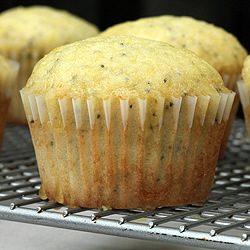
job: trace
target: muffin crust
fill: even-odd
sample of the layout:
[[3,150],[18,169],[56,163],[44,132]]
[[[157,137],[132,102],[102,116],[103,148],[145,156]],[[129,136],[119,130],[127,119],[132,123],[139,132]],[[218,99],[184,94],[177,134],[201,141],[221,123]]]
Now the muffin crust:
[[33,52],[40,52],[47,53],[56,47],[65,44],[92,36],[97,35],[98,31],[97,27],[89,22],[71,14],[64,10],[59,10],[46,6],[38,6],[24,7],[20,6],[5,11],[0,14],[0,52],[4,51],[5,53],[9,51],[19,51],[25,54],[29,54]]
[[169,43],[177,47],[190,49],[212,65],[222,74],[240,74],[244,58],[248,55],[245,49],[233,35],[223,29],[202,21],[196,20],[190,17],[182,16],[181,17],[168,15],[162,15],[164,16],[142,18],[135,21],[130,21],[115,25],[109,28],[100,34],[104,36],[115,35],[132,35],[144,38],[157,40]]
[[31,94],[54,95],[59,98],[83,96],[87,98],[93,96],[103,98],[108,98],[114,96],[118,96],[125,99],[129,96],[144,98],[148,96],[152,97],[169,96],[180,97],[183,95],[215,95],[221,92],[229,93],[229,90],[224,87],[221,77],[213,67],[190,51],[183,49],[177,49],[172,46],[162,42],[154,41],[127,36],[115,36],[111,37],[96,37],[57,48],[43,58],[35,67],[33,73],[26,86],[25,90]]

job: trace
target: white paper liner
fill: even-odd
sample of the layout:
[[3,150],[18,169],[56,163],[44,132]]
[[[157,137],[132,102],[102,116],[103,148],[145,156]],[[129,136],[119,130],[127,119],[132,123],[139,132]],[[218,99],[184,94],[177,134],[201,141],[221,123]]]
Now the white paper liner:
[[[8,122],[14,123],[17,124],[27,124],[27,122],[20,97],[19,91],[24,87],[32,71],[34,66],[36,63],[42,56],[40,52],[33,52],[27,56],[27,54],[23,54],[22,52],[16,51],[10,51],[8,52],[1,52],[1,54],[13,61],[16,62],[14,67],[16,68],[18,67],[18,71],[17,76],[12,88],[12,97],[9,109],[8,118]],[[16,63],[20,64],[17,66]]]
[[237,82],[237,85],[240,97],[241,102],[244,108],[247,108],[245,107],[249,106],[249,90],[248,86],[244,83],[245,82],[241,80]]
[[38,111],[36,103],[35,95],[30,95],[28,96],[30,107],[31,107],[32,117],[33,120],[37,120],[38,116]]
[[27,95],[24,95],[24,89],[20,90],[21,99],[23,103],[28,121],[32,121],[33,119],[33,117],[30,104],[29,105],[29,100]]
[[67,110],[67,100],[65,99],[58,99],[59,104],[61,112],[62,120],[65,128],[66,124],[66,122],[67,116],[66,118]]
[[[43,96],[39,95],[29,95],[27,99],[29,103],[26,113],[29,121],[35,120],[39,117],[40,122],[43,123],[47,112],[44,111],[46,108],[46,102]],[[222,120],[227,121],[229,116],[234,99],[235,93],[233,92],[229,94],[223,94],[222,92],[216,117],[216,121],[221,124]],[[203,105],[208,106],[211,96],[203,96],[195,97],[186,96],[185,103],[188,107],[187,122],[191,129],[193,121],[196,105],[198,98],[203,101]],[[75,99],[71,99],[76,126],[76,128],[82,127],[81,98]],[[129,113],[129,99],[124,100],[119,98],[121,116],[123,127],[126,131]],[[177,98],[173,97],[171,107],[173,111],[174,125],[175,129],[177,129],[179,115],[182,103],[182,98]],[[141,128],[144,132],[144,126],[147,110],[147,99],[143,99],[137,98],[139,106],[139,115]],[[110,131],[111,115],[112,105],[110,97],[108,100],[103,100],[103,106],[106,128]],[[161,98],[156,99],[157,105],[157,110],[159,125],[158,124],[159,130],[161,129],[163,120],[164,112],[165,98],[161,97]],[[90,128],[93,129],[95,124],[95,106],[93,100],[86,100],[86,102],[88,109]],[[67,98],[62,99],[58,99],[63,124],[65,125],[65,121],[68,110],[67,106],[68,106]],[[200,124],[203,125],[206,114],[201,112],[200,120]],[[27,106],[27,102],[23,95],[23,90],[20,91],[22,100],[25,106]],[[54,115],[48,111],[48,115],[51,123],[53,123]]]
[[237,85],[239,92],[240,100],[242,105],[244,117],[245,118],[245,122],[247,130],[248,136],[250,139],[250,108],[249,103],[250,105],[249,96],[250,92],[249,85],[244,82],[243,80],[239,80],[237,83]]
[[239,74],[229,75],[225,74],[221,76],[223,77],[222,78],[225,86],[229,89],[234,91],[238,91],[237,90],[236,84],[239,79],[240,81],[241,75]]
[[[204,107],[204,110],[207,110],[209,103],[209,102],[211,98],[210,96],[204,96],[202,95],[198,97],[202,102]],[[205,120],[206,114],[206,112],[201,112],[200,125],[203,126]]]
[[181,105],[182,101],[182,97],[178,98],[175,98],[174,96],[173,100],[174,120],[174,128],[177,129],[177,127],[179,116]]
[[92,100],[87,100],[88,111],[89,115],[90,126],[92,130],[94,128],[95,120],[95,114],[93,102]]
[[222,93],[220,94],[221,96],[219,107],[216,119],[218,123],[221,123],[223,119],[223,121],[227,121],[229,118],[232,107],[234,100],[236,94],[233,92],[229,93],[231,94],[226,94]]
[[139,112],[141,127],[142,131],[144,131],[144,126],[146,115],[146,109],[147,103],[147,99],[143,100],[143,99],[138,98],[139,108]]
[[110,126],[111,114],[111,98],[107,99],[109,100],[103,100],[103,104],[104,108],[105,118],[106,124],[108,131],[110,130]]
[[128,121],[128,113],[129,105],[128,107],[129,98],[128,98],[125,100],[120,99],[120,104],[121,114],[123,126],[124,130],[126,130]]
[[228,95],[223,93],[221,95],[220,104],[219,102],[219,107],[218,111],[217,116],[216,118],[218,123],[221,123],[225,109],[227,103]]
[[38,111],[41,124],[43,124],[45,122],[47,111],[46,107],[46,103],[44,97],[40,95],[37,95],[35,98],[37,103]]
[[48,113],[50,122],[52,125],[54,121],[54,117],[52,113]]
[[[228,89],[233,90],[236,94],[236,96],[234,96],[234,100],[231,108],[229,113],[227,108],[227,111],[226,109],[222,120],[224,121],[227,120],[227,125],[225,130],[224,133],[221,145],[219,158],[222,159],[224,158],[225,153],[228,140],[231,130],[232,126],[238,110],[240,99],[238,94],[237,83],[236,85],[237,81],[241,78],[241,74],[225,75],[226,74],[222,75],[222,76],[224,83],[224,84]],[[229,97],[228,101],[231,102],[230,99],[233,96],[229,96]]]
[[196,105],[197,101],[197,97],[192,97],[188,96],[186,97],[187,99],[187,103],[189,112],[188,114],[188,118],[187,122],[188,122],[190,128],[192,127],[194,115]]
[[229,119],[230,113],[232,108],[232,104],[233,105],[236,93],[233,92],[229,94],[228,97],[227,102],[223,116],[223,120],[226,121]]
[[[186,96],[189,113],[187,122],[188,122],[190,128],[192,127],[193,119],[197,101],[197,97]],[[78,128],[82,125],[81,104],[80,98],[76,99],[76,100],[72,99],[72,103],[73,107],[76,126]],[[126,130],[129,111],[129,99],[124,100],[120,99],[120,106],[122,122],[124,130]],[[147,107],[147,99],[142,99],[138,98],[140,123],[141,125],[142,131],[144,131],[144,125],[146,117]],[[111,99],[103,100],[103,105],[104,109],[105,119],[107,130],[111,129],[110,128],[111,116]],[[177,129],[178,120],[182,102],[182,98],[173,98],[173,107],[175,129]],[[94,104],[92,100],[86,100],[89,114],[90,128],[93,129],[95,122],[95,108]],[[162,97],[157,99],[158,112],[157,113],[159,117],[159,131],[161,128],[163,119],[165,98]],[[65,125],[65,115],[67,112],[67,104],[66,99],[58,99],[59,104],[63,122]],[[36,96],[37,102],[42,102],[37,105],[44,107],[44,99],[40,96]],[[210,97],[201,96],[200,98],[204,99],[208,105]],[[205,114],[202,114],[201,119],[201,124],[204,124]],[[42,123],[44,119],[44,115],[41,109],[40,112],[42,117],[41,121]],[[32,97],[32,108],[35,109],[34,102],[34,97]],[[53,115],[49,112],[50,119],[53,124]],[[37,118],[37,110],[34,111],[34,117]],[[222,103],[225,105],[221,108],[223,113],[226,103]]]
[[81,127],[82,123],[82,119],[81,106],[81,101],[79,97],[78,99],[74,100],[76,99],[72,99],[72,101],[74,113],[76,123],[76,127],[77,129]]
[[[179,98],[172,97],[168,98],[146,99],[132,98],[124,100],[120,99],[96,100],[87,100],[83,98],[74,99],[68,98],[60,99],[51,105],[42,95],[27,95],[21,90],[22,97],[27,117],[32,121],[43,123],[50,117],[51,126],[46,123],[42,126],[48,139],[55,144],[45,150],[51,150],[49,155],[55,155],[56,159],[60,158],[57,168],[64,167],[69,163],[72,170],[67,172],[69,181],[76,176],[86,182],[90,191],[96,177],[82,176],[82,173],[76,174],[82,166],[87,173],[96,173],[108,187],[108,195],[112,195],[111,191],[115,189],[117,184],[108,182],[109,176],[114,171],[120,171],[127,166],[125,161],[133,159],[131,167],[135,161],[149,166],[142,176],[139,170],[135,173],[136,177],[148,176],[148,182],[153,183],[158,178],[157,174],[162,175],[161,168],[158,168],[151,173],[150,165],[161,166],[158,162],[165,158],[167,162],[163,163],[165,167],[173,164],[172,173],[179,173],[180,178],[186,174],[185,165],[187,154],[190,150],[190,140],[196,145],[193,153],[194,157],[189,156],[190,162],[194,164],[195,154],[200,145],[206,146],[208,135],[204,133],[212,130],[215,118],[219,119],[218,123],[227,118],[232,105],[234,94],[210,96],[186,96]],[[94,187],[95,191],[99,190],[98,197],[103,197],[102,183]],[[129,144],[131,140],[136,141],[135,148],[131,152]],[[202,154],[207,154],[205,149],[201,151],[202,161],[206,162],[208,158],[204,158]],[[153,148],[148,146],[145,140],[152,140]],[[120,153],[124,156],[114,162],[112,157],[118,157]],[[148,154],[151,150],[157,155],[157,159]],[[195,172],[200,163],[198,161],[194,168]],[[86,195],[83,190],[79,190],[80,195]],[[70,183],[70,189],[76,190]],[[179,186],[172,189],[179,191]],[[117,138],[120,138],[117,147]],[[36,136],[34,131],[31,136]],[[97,118],[95,114],[101,114]],[[124,144],[120,145],[120,139]],[[130,158],[126,158],[129,152]],[[201,144],[199,140],[203,137]],[[209,106],[210,102],[214,104]],[[91,154],[90,158],[86,157]],[[214,114],[210,114],[211,110]],[[33,125],[29,127],[33,129]],[[65,155],[65,159],[61,159]]]
[[21,89],[20,92],[21,99],[24,106],[25,106],[25,102],[24,95],[23,96],[24,89]]

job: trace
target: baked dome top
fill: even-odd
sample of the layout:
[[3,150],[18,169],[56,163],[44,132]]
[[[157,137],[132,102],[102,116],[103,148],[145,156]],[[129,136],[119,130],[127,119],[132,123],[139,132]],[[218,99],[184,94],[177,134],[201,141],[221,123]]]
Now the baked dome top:
[[64,10],[59,10],[45,6],[33,6],[29,7],[16,7],[3,12],[0,15],[0,51],[20,51],[29,53],[30,52],[39,50],[46,53],[58,46],[75,41],[84,39],[91,36],[97,35],[98,31],[97,27],[81,18],[75,16]]
[[189,50],[176,48],[166,43],[129,36],[113,36],[107,37],[97,36],[56,48],[37,63],[30,78],[24,90],[31,94],[51,95],[58,98],[71,97],[76,98],[83,96],[87,98],[91,97],[108,98],[113,96],[117,96],[125,99],[132,96],[141,98],[150,97],[180,97],[184,95],[196,96],[201,95],[216,95],[220,92],[229,93],[228,89],[224,87],[222,79],[218,72],[208,63]]
[[215,26],[206,22],[197,20],[193,18],[184,16],[179,17],[179,16],[164,15],[160,16],[143,18],[133,21],[125,22],[112,26],[100,34],[104,36],[115,35],[131,35],[149,39],[152,39],[165,42],[177,47],[184,47],[194,52],[215,67],[218,72],[222,74],[240,74],[243,64],[244,58],[248,55],[245,49],[233,35],[221,28]]

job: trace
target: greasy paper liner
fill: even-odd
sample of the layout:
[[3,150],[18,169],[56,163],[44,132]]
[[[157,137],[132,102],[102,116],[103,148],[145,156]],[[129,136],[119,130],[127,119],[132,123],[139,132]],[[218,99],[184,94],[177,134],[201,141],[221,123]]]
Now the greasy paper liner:
[[27,120],[25,114],[19,92],[26,84],[28,79],[32,72],[34,66],[38,60],[42,57],[42,53],[34,52],[29,54],[16,51],[6,52],[1,51],[1,54],[12,60],[18,62],[20,66],[17,78],[16,79],[15,83],[13,86],[12,97],[9,109],[8,115],[7,122],[17,124],[23,125],[27,124]]
[[0,121],[0,150],[2,143],[3,139],[4,131],[6,124],[8,112],[12,96],[12,89],[17,77],[17,73],[19,69],[19,64],[13,61],[12,63],[13,67],[9,72],[0,72]]
[[225,86],[236,93],[235,97],[231,111],[224,134],[221,145],[219,156],[220,159],[223,159],[225,155],[226,148],[228,140],[232,127],[234,121],[239,107],[240,99],[237,89],[237,81],[240,79],[241,75],[235,74],[233,75],[222,75],[223,81]]
[[248,85],[244,83],[244,81],[243,80],[239,80],[237,83],[237,85],[239,93],[240,99],[242,106],[244,116],[247,130],[248,134],[249,139],[250,137],[250,107],[249,103],[250,95],[250,89]]
[[148,98],[144,100],[137,98],[131,98],[124,100],[114,97],[105,100],[96,98],[88,99],[81,98],[75,99],[68,98],[57,100],[48,98],[38,95],[28,95],[21,91],[23,101],[36,153],[42,184],[40,196],[72,207],[76,206],[102,208],[133,208],[152,209],[159,206],[175,206],[184,204],[204,202],[207,198],[213,181],[216,164],[223,134],[231,109],[235,93],[210,96],[186,97],[178,98]]

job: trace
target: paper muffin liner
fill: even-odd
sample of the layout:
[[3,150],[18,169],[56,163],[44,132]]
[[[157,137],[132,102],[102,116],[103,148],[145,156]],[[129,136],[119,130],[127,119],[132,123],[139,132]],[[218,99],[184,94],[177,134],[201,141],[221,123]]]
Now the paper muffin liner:
[[9,109],[7,121],[10,123],[25,125],[27,122],[20,95],[19,91],[25,86],[28,79],[32,72],[33,68],[37,61],[41,58],[43,54],[40,52],[34,52],[29,54],[16,51],[5,52],[1,51],[0,53],[6,57],[10,59],[19,63],[20,67],[18,73],[15,83],[12,88],[12,97]]
[[219,157],[220,159],[224,158],[225,153],[228,140],[232,127],[234,121],[239,107],[240,99],[237,89],[237,82],[240,78],[242,76],[238,74],[228,75],[224,74],[222,76],[224,84],[227,88],[235,92],[236,92],[235,98],[233,104],[230,115],[228,121],[227,126],[225,130],[221,145]]
[[234,98],[235,93],[210,96],[185,96],[181,98],[169,97],[152,98],[142,99],[132,97],[124,100],[117,97],[103,100],[98,98],[86,99],[82,98],[74,99],[68,98],[56,100],[39,95],[27,95],[25,91],[21,91],[22,98],[32,137],[36,153],[42,184],[39,196],[70,206],[120,208],[135,208],[152,209],[159,206],[174,206],[185,204],[203,202],[207,199],[214,177],[214,173],[223,134],[227,123]]
[[243,80],[239,80],[237,83],[237,85],[239,93],[240,99],[242,106],[244,116],[247,130],[248,134],[249,139],[250,137],[250,107],[249,103],[250,95],[250,90],[248,85],[244,83],[244,81]]
[[19,69],[19,65],[17,62],[13,61],[12,62],[12,63],[14,70],[8,74],[5,71],[5,74],[1,74],[0,87],[0,148],[1,148],[4,132],[4,131],[6,124],[8,112],[12,96],[12,91],[14,83],[15,82],[17,77],[17,73]]

